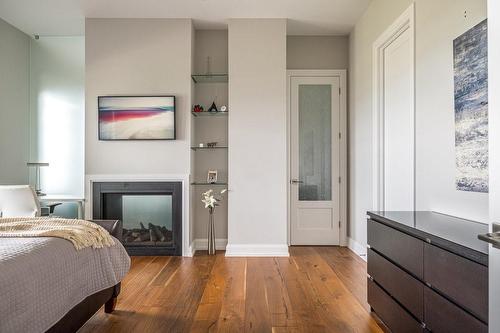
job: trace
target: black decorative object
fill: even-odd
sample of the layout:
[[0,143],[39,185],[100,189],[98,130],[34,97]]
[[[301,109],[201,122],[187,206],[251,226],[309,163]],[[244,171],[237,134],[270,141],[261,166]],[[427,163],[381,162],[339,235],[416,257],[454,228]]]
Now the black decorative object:
[[214,101],[208,110],[208,112],[218,112],[217,106],[216,105]]

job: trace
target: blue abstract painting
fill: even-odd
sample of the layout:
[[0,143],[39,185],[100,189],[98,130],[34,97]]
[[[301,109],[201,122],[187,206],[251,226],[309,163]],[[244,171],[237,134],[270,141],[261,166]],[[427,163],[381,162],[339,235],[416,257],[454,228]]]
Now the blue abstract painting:
[[453,43],[454,57],[454,90],[455,112],[455,141],[457,174],[456,179],[456,190],[487,193],[488,189],[488,74],[487,51],[487,21],[485,20],[455,39]]

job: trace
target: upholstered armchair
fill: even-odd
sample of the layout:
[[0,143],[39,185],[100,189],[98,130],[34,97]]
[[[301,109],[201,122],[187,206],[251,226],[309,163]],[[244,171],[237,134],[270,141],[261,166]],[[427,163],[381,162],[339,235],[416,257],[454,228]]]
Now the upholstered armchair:
[[28,185],[0,185],[0,217],[36,217],[41,215],[41,210],[39,201],[34,190]]

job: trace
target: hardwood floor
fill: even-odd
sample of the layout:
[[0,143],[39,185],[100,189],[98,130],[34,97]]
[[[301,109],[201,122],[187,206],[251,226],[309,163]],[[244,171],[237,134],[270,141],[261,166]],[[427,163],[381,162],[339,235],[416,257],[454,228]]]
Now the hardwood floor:
[[181,257],[133,257],[131,270],[124,280],[116,309],[113,314],[105,314],[102,308],[79,332],[314,332],[382,332],[375,319],[370,313],[366,298],[366,263],[346,248],[332,247],[290,247],[290,258],[225,258],[223,251],[214,256],[208,256],[202,253],[191,258]]

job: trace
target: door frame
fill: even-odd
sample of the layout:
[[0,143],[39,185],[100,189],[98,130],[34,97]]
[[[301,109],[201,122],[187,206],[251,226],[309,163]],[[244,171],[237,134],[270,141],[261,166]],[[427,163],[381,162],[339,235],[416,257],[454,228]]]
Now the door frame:
[[412,142],[413,154],[413,207],[415,210],[416,204],[416,181],[415,176],[416,151],[415,102],[415,7],[413,3],[373,42],[373,89],[372,136],[373,148],[372,159],[373,167],[372,171],[373,185],[373,210],[384,210],[384,135],[384,89],[385,84],[384,77],[384,50],[396,39],[403,33],[410,30],[411,65],[412,69],[411,76],[411,103],[413,138]]
[[[492,233],[494,224],[500,223],[500,210],[497,208],[500,201],[500,190],[498,190],[500,183],[500,153],[498,152],[500,136],[500,98],[497,94],[489,93],[488,97],[489,109],[489,183],[490,190],[489,195],[489,229]],[[500,57],[500,3],[495,0],[488,0],[488,7],[488,88],[490,92],[497,90],[500,86]],[[500,311],[500,287],[496,282],[500,276],[500,250],[489,244],[489,332],[497,332],[500,328],[500,319],[497,312]]]
[[339,246],[347,246],[347,78],[347,70],[343,69],[341,70],[287,70],[287,92],[286,96],[287,128],[287,243],[291,246],[291,189],[290,185],[291,163],[291,155],[290,151],[291,141],[291,79],[297,77],[335,77],[339,78],[340,84],[340,121],[339,125],[340,145],[340,163],[339,167],[340,175],[340,200],[339,204],[340,208],[340,215]]

